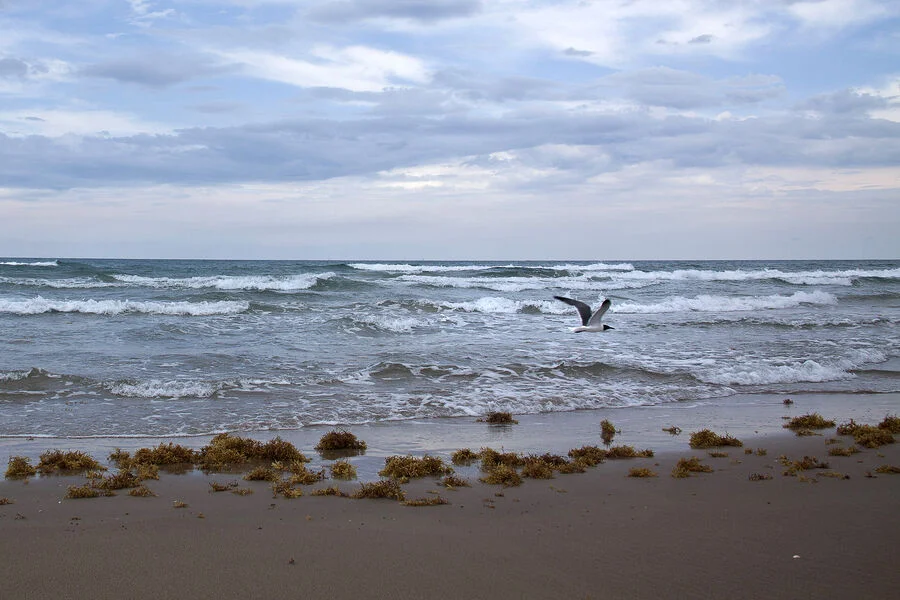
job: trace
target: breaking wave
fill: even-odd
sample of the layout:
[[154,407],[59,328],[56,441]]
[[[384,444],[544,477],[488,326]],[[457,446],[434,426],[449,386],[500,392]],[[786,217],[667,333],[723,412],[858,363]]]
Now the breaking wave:
[[47,313],[77,313],[107,315],[113,315],[139,313],[157,315],[190,316],[228,315],[241,313],[249,310],[249,303],[240,301],[194,302],[181,301],[171,302],[149,301],[113,300],[52,300],[39,296],[25,300],[0,299],[0,313],[7,313],[23,315],[33,315]]
[[0,265],[5,266],[18,266],[41,267],[57,267],[59,262],[55,260],[53,261],[22,262],[14,261],[4,261],[0,262]]
[[282,277],[270,276],[210,276],[183,278],[157,277],[147,277],[121,274],[113,275],[114,279],[128,284],[156,288],[170,288],[199,289],[210,288],[225,291],[251,290],[256,291],[293,291],[310,289],[319,282],[329,279],[336,275],[332,272],[317,274],[302,274]]

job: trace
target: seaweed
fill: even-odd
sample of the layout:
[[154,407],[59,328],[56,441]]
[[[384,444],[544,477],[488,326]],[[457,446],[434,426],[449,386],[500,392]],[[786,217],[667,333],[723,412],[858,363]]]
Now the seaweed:
[[815,457],[805,456],[801,459],[793,461],[782,455],[779,460],[786,468],[782,474],[786,476],[796,476],[799,471],[818,469],[828,469],[830,464],[820,461]]
[[7,497],[0,497],[0,506],[10,505],[14,503],[15,502]]
[[468,480],[457,476],[454,474],[448,474],[439,482],[444,486],[448,488],[465,487],[472,487]]
[[614,436],[618,433],[611,421],[605,419],[600,422],[601,430],[601,438],[604,444],[608,446],[612,443]]
[[527,459],[522,469],[521,476],[523,477],[535,479],[549,479],[554,478],[553,466],[551,464],[539,459]]
[[431,506],[449,504],[447,500],[440,496],[435,496],[429,497],[401,501],[404,506],[422,507],[425,506]]
[[338,460],[331,464],[330,469],[332,478],[337,479],[349,480],[357,478],[357,470],[355,466],[348,461],[344,460]]
[[113,490],[130,488],[134,488],[140,485],[140,478],[129,470],[120,468],[119,472],[100,479],[94,486],[100,489],[109,490]]
[[135,497],[148,497],[157,496],[154,492],[142,484],[129,490],[128,495]]
[[723,436],[715,433],[707,428],[699,431],[691,433],[689,444],[691,448],[698,449],[704,449],[716,447],[730,446],[735,447],[742,447],[743,443],[739,440],[727,434]]
[[89,484],[84,484],[79,486],[74,485],[68,486],[65,498],[70,499],[95,498],[100,496],[101,492],[93,487]]
[[580,462],[586,466],[594,466],[603,462],[607,457],[608,453],[607,449],[603,449],[596,446],[583,446],[580,448],[572,449],[568,452],[568,456]]
[[481,461],[481,469],[486,472],[498,465],[503,465],[514,468],[521,467],[525,463],[524,459],[520,454],[514,453],[502,453],[490,448],[482,448],[479,454]]
[[219,492],[223,492],[235,489],[239,485],[237,481],[234,481],[227,484],[224,484],[214,481],[209,483],[210,488],[210,493]]
[[867,448],[876,448],[887,444],[891,444],[895,442],[893,435],[889,430],[866,425],[858,427],[852,435],[856,443]]
[[15,479],[26,478],[37,474],[37,469],[31,465],[30,461],[27,457],[19,456],[11,456],[8,461],[7,469],[4,476],[8,479]]
[[457,450],[451,454],[451,461],[454,465],[463,466],[467,466],[471,464],[479,458],[478,454],[468,448]]
[[270,481],[268,482],[280,481],[282,477],[281,473],[269,467],[259,466],[244,475],[243,479],[249,481]]
[[272,484],[273,497],[277,497],[279,494],[286,498],[291,499],[301,497],[303,493],[302,489],[293,487],[292,482],[287,480],[282,480],[280,479]]
[[309,495],[316,496],[328,496],[345,497],[349,497],[349,495],[341,490],[336,486],[331,486],[327,487],[314,490]]
[[188,508],[189,507],[188,503],[179,500],[175,500],[174,502],[173,500],[173,508],[180,509]]
[[40,461],[37,467],[37,471],[44,475],[60,472],[81,472],[91,470],[103,471],[107,469],[89,455],[81,451],[71,451],[52,450],[44,452],[40,456]]
[[628,473],[627,477],[641,478],[658,477],[657,473],[648,468],[643,467],[639,468],[631,468]]
[[[326,479],[326,472],[324,467],[317,471],[308,470],[302,463],[292,463],[291,473],[292,474],[288,481],[294,485],[310,485]],[[298,464],[303,468],[296,468]]]
[[405,500],[405,493],[400,486],[399,482],[394,479],[384,479],[374,482],[369,482],[361,484],[359,489],[350,496],[355,499],[371,499],[386,498],[401,501]]
[[239,488],[239,487],[232,490],[232,493],[238,495],[243,496],[250,495],[254,493],[253,489],[249,488]]
[[319,442],[315,447],[316,451],[333,450],[355,450],[362,451],[366,450],[367,446],[366,442],[358,439],[355,435],[348,431],[344,430],[334,430],[323,435]]
[[875,472],[886,474],[900,474],[900,467],[892,465],[882,465],[875,468]]
[[278,461],[294,461],[309,462],[312,460],[308,458],[291,443],[284,440],[277,435],[276,437],[260,445],[255,451],[254,457],[265,460]]
[[129,468],[131,465],[131,454],[117,447],[113,452],[109,454],[108,459],[120,468]]
[[757,481],[770,480],[774,478],[771,474],[755,473],[751,473],[748,478],[751,481]]
[[616,446],[609,448],[606,457],[609,459],[634,458],[650,458],[654,456],[654,452],[652,450],[648,449],[637,451],[631,446],[624,445],[622,446]]
[[676,426],[672,426],[667,428],[662,428],[662,431],[669,433],[674,436],[679,435],[682,431],[682,429]]
[[686,478],[691,476],[691,473],[698,472],[713,472],[713,469],[707,465],[703,465],[698,457],[693,457],[689,459],[681,458],[673,469],[671,475],[675,478]]
[[502,485],[506,487],[520,486],[523,480],[516,470],[512,467],[505,464],[497,464],[488,470],[485,476],[478,479],[485,483],[495,485]]
[[144,448],[138,449],[130,459],[131,464],[141,464],[161,466],[164,465],[184,465],[189,464],[193,465],[197,459],[197,453],[193,450],[181,445],[171,443],[161,444],[153,448]]
[[878,428],[887,430],[895,434],[900,433],[900,416],[888,414],[878,425]]
[[476,420],[476,422],[481,422],[493,425],[507,425],[518,424],[518,421],[513,418],[511,412],[503,412],[496,411],[488,413],[483,417]]
[[835,447],[829,448],[828,453],[829,456],[851,456],[860,452],[862,452],[855,446],[849,446],[847,447]]
[[377,473],[383,477],[388,477],[405,481],[410,479],[431,476],[439,476],[451,473],[453,469],[445,464],[441,458],[427,455],[416,457],[410,455],[402,456],[391,456],[385,459],[385,467]]
[[[727,452],[715,451],[711,452],[708,452],[708,455],[713,458],[726,458],[730,455]],[[748,449],[746,449],[750,451],[747,453],[752,453],[752,450]]]
[[561,474],[585,473],[587,467],[591,467],[597,465],[588,459],[582,458],[576,458],[576,459],[556,466],[555,470]]
[[795,430],[811,429],[811,430],[835,427],[835,422],[831,420],[826,419],[819,414],[814,412],[792,418],[783,427],[788,429]]

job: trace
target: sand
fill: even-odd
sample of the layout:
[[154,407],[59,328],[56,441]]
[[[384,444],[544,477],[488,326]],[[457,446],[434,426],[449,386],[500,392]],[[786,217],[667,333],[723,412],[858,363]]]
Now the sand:
[[[79,500],[63,499],[67,485],[85,481],[79,477],[49,477],[0,482],[0,495],[15,502],[0,508],[0,594],[5,600],[41,598],[454,598],[797,598],[894,597],[900,584],[895,552],[900,540],[900,475],[865,476],[881,464],[900,465],[900,443],[846,457],[827,457],[829,433],[800,439],[788,433],[743,439],[747,448],[766,448],[765,456],[744,454],[743,448],[723,448],[729,457],[711,458],[705,450],[688,449],[686,433],[678,437],[679,450],[666,450],[653,458],[609,461],[582,474],[558,475],[552,480],[527,480],[521,487],[503,488],[477,483],[474,470],[465,472],[474,487],[443,490],[430,478],[405,485],[409,498],[442,495],[449,505],[411,508],[390,500],[359,500],[331,497],[273,498],[267,483],[240,482],[255,494],[209,493],[209,481],[234,481],[238,475],[168,474],[147,483],[158,495],[152,498],[116,497]],[[784,476],[780,457],[816,456],[846,478],[817,476],[814,470],[799,477]],[[697,456],[716,470],[684,479],[669,476],[678,458]],[[659,477],[642,479],[626,477],[630,467],[650,467]],[[771,474],[772,480],[750,481],[751,473]],[[358,483],[340,484],[351,491]]]

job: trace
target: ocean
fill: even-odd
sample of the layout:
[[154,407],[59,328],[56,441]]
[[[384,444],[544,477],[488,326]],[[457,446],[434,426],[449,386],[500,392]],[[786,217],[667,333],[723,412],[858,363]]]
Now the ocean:
[[[592,409],[695,403],[749,394],[853,394],[863,403],[873,394],[900,393],[900,261],[589,261],[417,262],[34,259],[0,259],[0,438],[101,438],[206,436],[219,432],[275,432],[300,430],[317,425],[354,425],[481,415],[494,409],[529,415]],[[571,333],[579,321],[574,308],[553,299],[554,294],[574,297],[596,306],[607,296],[613,304],[603,321],[615,329],[602,333]]]

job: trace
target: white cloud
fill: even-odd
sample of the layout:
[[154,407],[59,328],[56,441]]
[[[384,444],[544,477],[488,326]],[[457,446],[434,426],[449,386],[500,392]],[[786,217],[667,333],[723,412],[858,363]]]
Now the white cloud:
[[280,82],[301,87],[336,87],[359,92],[380,91],[387,87],[412,82],[424,82],[428,76],[428,72],[422,60],[397,52],[380,50],[362,46],[340,48],[322,45],[312,48],[308,57],[295,58],[273,53],[251,50],[221,51],[221,57],[244,66],[244,75]]
[[35,135],[57,138],[66,135],[89,136],[101,135],[118,136],[126,136],[144,133],[162,133],[170,131],[170,127],[157,123],[149,122],[130,114],[104,110],[87,110],[47,109],[34,108],[25,110],[7,111],[0,111],[0,132],[13,137]]

